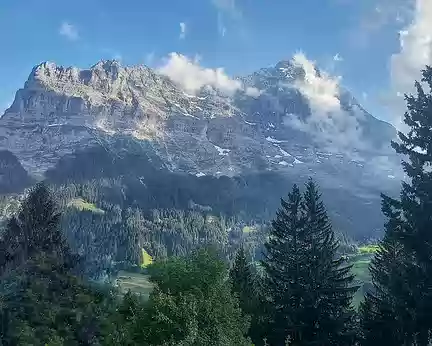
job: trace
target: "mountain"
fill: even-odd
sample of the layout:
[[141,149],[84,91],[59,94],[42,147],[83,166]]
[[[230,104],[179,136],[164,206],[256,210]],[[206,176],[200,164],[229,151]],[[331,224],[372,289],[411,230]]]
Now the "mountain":
[[[125,163],[117,158],[132,151],[141,161],[140,171],[133,174],[145,176],[141,169],[154,174],[154,169],[169,175],[189,174],[196,179],[203,177],[250,177],[278,176],[288,183],[305,181],[310,175],[316,178],[325,192],[326,201],[343,228],[368,228],[367,232],[383,227],[379,209],[379,192],[394,193],[398,187],[397,178],[401,176],[398,159],[388,145],[397,133],[392,126],[375,118],[363,109],[357,100],[332,79],[317,69],[313,70],[293,59],[236,79],[243,87],[228,95],[207,85],[194,94],[189,94],[167,76],[145,66],[124,67],[118,61],[101,61],[89,69],[65,68],[48,62],[35,66],[23,88],[17,91],[14,102],[0,119],[0,148],[11,152],[16,155],[26,170],[33,175],[56,177],[87,169],[80,160],[85,155],[87,162],[98,162],[98,147],[107,152],[114,162]],[[288,191],[275,189],[272,198],[276,201]],[[327,94],[320,91],[324,85],[334,89],[333,93]],[[372,213],[371,220],[364,224],[364,212]],[[322,102],[325,106],[324,111],[317,107]],[[102,169],[105,173],[110,170],[109,165]],[[263,196],[253,196],[258,200]]]

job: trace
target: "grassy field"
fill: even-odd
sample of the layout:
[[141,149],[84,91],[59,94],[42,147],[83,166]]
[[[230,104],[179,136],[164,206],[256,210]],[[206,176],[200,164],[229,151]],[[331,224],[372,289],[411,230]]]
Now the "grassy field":
[[359,252],[359,254],[372,254],[376,253],[380,246],[371,244],[369,245],[365,245],[358,248]]
[[96,213],[103,214],[106,212],[105,211],[99,208],[94,204],[88,202],[81,198],[75,198],[68,203],[68,207],[73,207],[79,210],[84,211],[90,211]]
[[242,232],[246,234],[249,233],[254,232],[257,230],[254,227],[250,226],[245,226],[244,228],[243,226]]
[[116,286],[119,287],[122,292],[125,293],[130,290],[131,292],[136,293],[141,295],[148,300],[149,295],[154,287],[152,283],[149,283],[148,276],[143,274],[125,271],[119,271],[116,281]]
[[366,292],[366,286],[371,283],[371,275],[369,270],[369,266],[374,254],[378,249],[378,245],[367,245],[359,248],[359,252],[355,255],[350,257],[349,263],[353,265],[352,271],[356,278],[357,283],[361,286],[356,293],[353,298],[353,305],[357,308],[363,299]]
[[[358,253],[350,257],[349,263],[353,265],[352,271],[356,278],[356,282],[360,287],[353,298],[353,305],[357,309],[366,292],[366,286],[371,283],[371,277],[369,269],[370,262],[374,254],[377,250],[377,246],[373,245],[367,245],[369,246],[360,247]],[[130,291],[141,295],[147,299],[154,286],[148,279],[148,276],[144,274],[126,271],[119,271],[116,281],[116,286],[124,293],[130,290]]]

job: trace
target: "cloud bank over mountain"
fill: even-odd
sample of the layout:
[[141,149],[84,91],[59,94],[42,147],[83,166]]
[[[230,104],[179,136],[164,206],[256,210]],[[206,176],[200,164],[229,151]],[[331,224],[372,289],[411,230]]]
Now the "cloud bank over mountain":
[[193,59],[193,60],[184,55],[173,52],[166,58],[161,66],[157,69],[159,73],[165,75],[178,85],[182,87],[187,93],[195,94],[201,90],[204,86],[210,86],[218,90],[228,96],[233,96],[238,91],[244,91],[248,96],[256,97],[260,94],[259,90],[255,88],[245,88],[241,82],[232,78],[226,74],[223,68],[215,68],[215,69],[203,67],[199,64],[199,59],[197,58]]

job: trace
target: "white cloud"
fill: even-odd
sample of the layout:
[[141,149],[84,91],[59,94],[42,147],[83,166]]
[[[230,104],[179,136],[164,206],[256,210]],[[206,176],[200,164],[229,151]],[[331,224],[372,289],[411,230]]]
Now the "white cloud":
[[236,0],[212,0],[212,3],[219,11],[224,13],[234,18],[239,18],[243,15],[242,14],[239,8],[236,3]]
[[187,28],[186,23],[182,22],[180,24],[180,31],[179,38],[181,39],[185,39],[186,37]]
[[79,34],[77,29],[73,24],[66,22],[62,22],[62,23],[59,30],[59,34],[63,36],[72,41],[75,41],[79,39]]
[[212,4],[216,9],[218,14],[217,21],[217,25],[220,36],[225,37],[227,33],[227,22],[232,22],[237,24],[237,25],[241,24],[242,17],[242,13],[240,9],[235,0],[211,0]]
[[223,19],[222,13],[219,12],[218,15],[218,30],[219,34],[223,37],[225,37],[226,33],[227,33],[227,29]]
[[392,55],[390,60],[391,78],[391,95],[389,99],[391,105],[390,109],[395,112],[395,116],[392,120],[395,126],[402,130],[402,119],[406,106],[403,96],[404,93],[414,93],[414,80],[421,80],[421,71],[426,65],[432,65],[432,0],[415,0],[415,9],[412,16],[411,22],[401,31],[399,36],[400,48],[398,53]]
[[169,77],[172,81],[189,93],[196,94],[203,86],[210,86],[231,97],[236,91],[244,91],[247,95],[255,97],[259,96],[259,91],[254,88],[249,88],[245,89],[242,83],[238,80],[231,79],[225,72],[223,68],[215,68],[217,69],[206,68],[199,65],[199,57],[197,57],[193,60],[183,55],[176,53],[171,53],[165,61],[164,65],[157,68],[158,72]]
[[340,77],[333,78],[325,72],[321,72],[319,76],[315,67],[315,62],[308,60],[306,56],[302,53],[296,53],[293,58],[293,63],[295,66],[303,68],[305,75],[304,81],[296,81],[295,85],[303,95],[308,98],[312,111],[318,113],[328,113],[340,109],[340,103],[338,98]]
[[341,151],[345,149],[356,148],[361,148],[363,145],[361,138],[361,130],[358,120],[362,115],[361,111],[354,114],[349,114],[341,108],[339,97],[340,93],[340,85],[341,77],[333,77],[324,71],[317,72],[315,62],[308,60],[306,56],[302,53],[298,53],[294,56],[292,61],[294,65],[303,69],[305,76],[303,80],[297,80],[293,86],[308,100],[311,113],[309,117],[304,121],[299,119],[295,116],[288,116],[286,123],[290,126],[311,134],[318,143],[326,146],[328,150],[334,150]]
[[261,91],[254,87],[248,87],[244,90],[246,95],[256,98],[260,96],[261,95]]
[[333,56],[333,60],[336,62],[341,62],[345,59],[341,58],[343,57],[338,53]]

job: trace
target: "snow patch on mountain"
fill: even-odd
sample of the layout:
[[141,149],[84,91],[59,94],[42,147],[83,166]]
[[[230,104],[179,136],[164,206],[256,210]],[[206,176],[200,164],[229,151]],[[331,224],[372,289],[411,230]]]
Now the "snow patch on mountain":
[[227,156],[229,154],[231,150],[229,149],[225,149],[213,144],[214,147],[218,152],[220,156]]
[[282,143],[286,141],[284,141],[278,140],[272,137],[268,136],[267,138],[266,136],[266,140],[271,143]]

